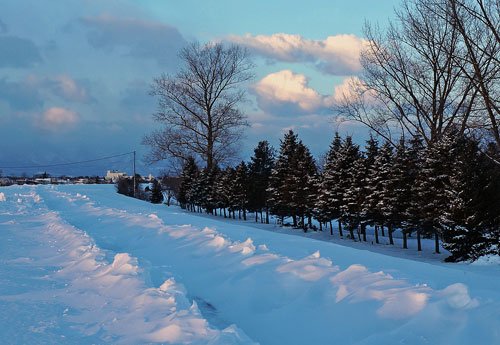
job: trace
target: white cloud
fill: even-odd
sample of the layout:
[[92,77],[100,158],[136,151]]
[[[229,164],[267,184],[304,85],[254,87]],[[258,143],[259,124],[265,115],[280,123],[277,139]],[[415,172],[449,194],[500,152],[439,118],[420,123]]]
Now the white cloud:
[[301,74],[297,74],[289,70],[283,70],[268,75],[258,82],[253,89],[256,95],[258,104],[262,110],[277,114],[285,114],[289,115],[311,113],[324,109],[327,105],[327,101],[328,97],[321,95],[315,90],[309,87],[307,77]]
[[52,107],[44,111],[44,112],[38,120],[38,124],[41,128],[49,130],[57,131],[61,130],[70,129],[74,127],[79,120],[79,115],[75,112],[71,110],[65,108],[59,107]]
[[361,69],[359,57],[363,47],[368,41],[353,35],[339,35],[329,36],[324,40],[310,40],[297,35],[282,33],[278,33],[271,35],[259,35],[253,36],[249,34],[242,36],[231,35],[228,39],[233,42],[247,47],[254,52],[265,57],[279,61],[290,62],[310,62],[324,72],[335,75],[349,75],[359,73]]

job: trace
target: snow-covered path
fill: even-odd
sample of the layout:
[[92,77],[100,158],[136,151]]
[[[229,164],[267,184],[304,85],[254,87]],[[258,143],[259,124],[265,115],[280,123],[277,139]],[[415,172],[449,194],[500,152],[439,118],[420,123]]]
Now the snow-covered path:
[[[86,334],[85,343],[121,341],[125,343],[151,342],[248,343],[254,341],[263,344],[495,344],[500,343],[500,280],[498,267],[473,267],[469,265],[434,264],[402,259],[301,237],[285,235],[187,214],[176,208],[148,204],[115,194],[112,186],[37,186],[3,188],[6,201],[0,203],[0,230],[2,270],[0,277],[15,275],[12,279],[0,279],[0,318],[8,321],[9,310],[22,307],[25,299],[42,309],[52,294],[59,302],[39,312],[39,317],[54,322],[37,329],[45,336],[63,335],[70,340]],[[23,324],[12,321],[5,328],[12,337],[27,323],[36,321],[36,316],[28,317],[19,311]],[[21,276],[24,269],[28,275],[39,270],[39,279]],[[51,238],[57,240],[49,246],[39,245]],[[22,255],[24,246],[33,250]],[[27,195],[18,202],[19,194]]]

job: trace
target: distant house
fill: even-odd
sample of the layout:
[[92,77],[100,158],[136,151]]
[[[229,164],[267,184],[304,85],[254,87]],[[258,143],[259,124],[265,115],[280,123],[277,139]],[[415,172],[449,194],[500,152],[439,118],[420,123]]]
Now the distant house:
[[106,175],[105,178],[106,181],[110,181],[114,183],[116,183],[119,179],[123,177],[127,177],[127,174],[123,172],[120,172],[116,170],[108,170]]

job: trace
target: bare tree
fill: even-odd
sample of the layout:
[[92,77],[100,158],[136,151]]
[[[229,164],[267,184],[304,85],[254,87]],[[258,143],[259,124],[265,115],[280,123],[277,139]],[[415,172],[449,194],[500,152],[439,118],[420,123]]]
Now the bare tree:
[[458,63],[462,65],[465,76],[471,82],[480,95],[480,101],[476,107],[483,113],[479,127],[486,128],[496,144],[498,150],[500,147],[500,0],[448,0],[445,8],[436,6],[430,10],[445,12],[446,16],[459,32],[461,37],[461,42],[464,46],[465,54],[456,56]]
[[438,140],[453,127],[463,133],[476,114],[474,106],[478,92],[471,80],[464,77],[463,62],[457,61],[456,56],[464,56],[463,46],[459,44],[460,34],[457,28],[448,18],[428,10],[437,3],[443,3],[449,0],[405,0],[400,10],[396,11],[397,22],[391,22],[386,31],[369,24],[365,24],[365,35],[369,42],[361,53],[362,74],[359,79],[353,79],[351,92],[345,95],[336,107],[339,115],[362,122],[384,138],[394,143],[392,137],[397,131],[397,138],[401,134],[421,135],[428,145]]
[[155,120],[165,126],[163,129],[155,131],[143,139],[143,144],[150,146],[151,150],[147,160],[151,162],[167,159],[184,160],[192,156],[206,163],[207,169],[212,169],[215,165],[223,163],[234,157],[242,135],[243,127],[247,125],[246,116],[237,108],[245,98],[245,92],[241,88],[243,84],[253,78],[251,71],[253,65],[246,50],[236,45],[227,46],[221,43],[210,43],[203,45],[192,43],[181,51],[180,57],[184,64],[183,68],[174,76],[163,75],[153,81],[151,94],[158,98],[158,111],[154,115]]

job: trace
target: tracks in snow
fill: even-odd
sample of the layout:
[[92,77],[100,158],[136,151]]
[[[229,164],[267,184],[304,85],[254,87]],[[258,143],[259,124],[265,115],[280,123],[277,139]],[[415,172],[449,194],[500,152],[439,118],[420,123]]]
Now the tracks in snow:
[[[370,329],[352,334],[350,330],[352,318],[359,320],[381,318],[389,321],[379,325],[377,330],[382,338],[390,341],[395,328],[410,338],[414,335],[414,324],[429,319],[437,323],[445,319],[450,307],[456,314],[477,306],[477,301],[469,297],[466,285],[454,284],[443,290],[437,291],[425,285],[412,285],[383,272],[370,272],[364,265],[354,264],[343,270],[317,252],[300,260],[295,260],[269,251],[265,243],[255,244],[250,238],[242,242],[234,241],[211,228],[183,224],[189,220],[173,214],[164,214],[161,219],[156,213],[142,214],[129,210],[109,207],[84,195],[49,189],[43,189],[44,198],[50,199],[50,208],[57,208],[65,220],[82,229],[87,229],[98,244],[104,247],[118,247],[132,254],[150,266],[150,281],[154,285],[162,281],[165,275],[173,274],[185,285],[192,296],[197,296],[220,312],[221,317],[235,323],[254,339],[266,344],[275,343],[300,344],[306,342],[324,343],[333,337],[350,340],[345,343],[361,343],[370,337]],[[346,311],[352,317],[345,319]],[[164,219],[168,219],[170,224],[166,224]]]

